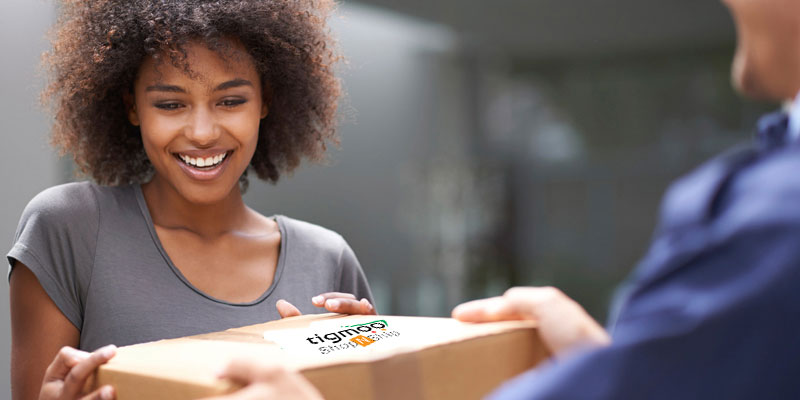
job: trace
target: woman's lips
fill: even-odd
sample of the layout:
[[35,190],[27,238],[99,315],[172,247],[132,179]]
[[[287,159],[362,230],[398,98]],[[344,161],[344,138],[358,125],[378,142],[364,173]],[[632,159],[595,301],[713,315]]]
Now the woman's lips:
[[181,169],[191,178],[204,181],[215,179],[223,173],[230,157],[233,151],[219,153],[214,155],[194,156],[184,153],[175,153],[174,155]]

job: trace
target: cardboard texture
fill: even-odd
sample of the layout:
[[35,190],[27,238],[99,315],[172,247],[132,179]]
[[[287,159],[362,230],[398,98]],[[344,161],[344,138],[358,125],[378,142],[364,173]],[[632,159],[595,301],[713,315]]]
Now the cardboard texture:
[[208,334],[121,347],[113,359],[99,369],[95,377],[96,386],[107,384],[115,386],[118,400],[150,399],[179,400],[229,393],[237,388],[233,383],[216,379],[215,373],[233,359],[248,357],[281,364],[300,372],[316,386],[326,399],[478,399],[489,393],[502,382],[534,366],[549,356],[541,342],[534,323],[521,321],[478,324],[461,323],[451,319],[389,316],[349,316],[334,314],[322,314],[297,317]]

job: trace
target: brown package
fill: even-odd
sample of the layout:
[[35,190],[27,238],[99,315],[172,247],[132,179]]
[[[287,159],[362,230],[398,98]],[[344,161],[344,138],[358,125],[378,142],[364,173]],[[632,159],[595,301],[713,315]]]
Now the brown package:
[[233,359],[247,357],[282,364],[301,373],[315,385],[327,400],[410,399],[475,399],[483,397],[502,382],[534,366],[549,356],[541,342],[534,323],[520,321],[479,324],[462,323],[448,318],[434,318],[387,316],[349,316],[333,314],[303,316],[207,334],[121,347],[111,361],[100,368],[95,378],[95,385],[110,384],[115,387],[118,400],[150,399],[183,400],[227,393],[237,388],[233,383],[217,379],[215,373]]

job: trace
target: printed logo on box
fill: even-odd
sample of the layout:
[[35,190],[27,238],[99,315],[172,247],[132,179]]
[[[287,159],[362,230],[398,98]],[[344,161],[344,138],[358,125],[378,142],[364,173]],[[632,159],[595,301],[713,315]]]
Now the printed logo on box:
[[396,329],[390,329],[388,322],[384,319],[380,319],[352,325],[338,325],[327,321],[323,324],[313,325],[307,329],[298,329],[264,332],[264,338],[277,343],[285,350],[305,353],[310,352],[324,355],[347,350],[363,349],[385,339],[400,337],[400,332]]
[[[374,321],[352,325],[340,326],[341,329],[326,333],[323,335],[316,334],[305,339],[311,344],[318,345],[327,344],[317,348],[321,354],[328,354],[335,351],[355,348],[358,346],[365,347],[384,339],[401,336],[399,332],[395,330],[389,330],[389,325],[386,320],[376,320]],[[348,342],[341,342],[347,338]]]

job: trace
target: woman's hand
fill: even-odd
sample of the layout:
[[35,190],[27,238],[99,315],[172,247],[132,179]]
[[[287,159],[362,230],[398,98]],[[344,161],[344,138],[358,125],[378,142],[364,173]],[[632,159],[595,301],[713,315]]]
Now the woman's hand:
[[[311,299],[312,303],[318,307],[322,307],[331,312],[346,314],[354,314],[375,315],[377,314],[372,304],[365,298],[358,300],[352,293],[328,292],[316,296]],[[293,305],[286,300],[280,299],[276,304],[277,309],[282,318],[297,316],[303,314]]]
[[537,320],[540,335],[544,343],[556,357],[562,356],[577,348],[588,346],[604,346],[610,344],[611,340],[608,334],[580,305],[556,288],[548,287],[521,287],[509,289],[503,296],[464,303],[453,309],[452,316],[457,319],[468,322],[482,322],[508,320]]
[[297,372],[290,371],[280,366],[265,364],[252,360],[238,360],[233,362],[218,376],[223,379],[229,379],[235,382],[245,385],[245,387],[231,394],[207,399],[205,400],[255,400],[286,399],[309,400],[323,400],[322,396],[315,387]]
[[63,347],[46,370],[39,398],[41,400],[72,400],[76,399],[87,400],[110,400],[115,398],[115,393],[113,387],[105,385],[90,393],[84,390],[87,380],[99,366],[111,359],[116,353],[116,346],[110,345],[91,353],[78,350],[68,346]]

